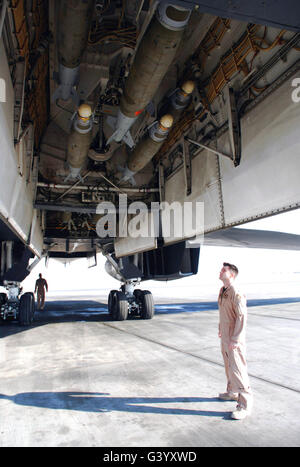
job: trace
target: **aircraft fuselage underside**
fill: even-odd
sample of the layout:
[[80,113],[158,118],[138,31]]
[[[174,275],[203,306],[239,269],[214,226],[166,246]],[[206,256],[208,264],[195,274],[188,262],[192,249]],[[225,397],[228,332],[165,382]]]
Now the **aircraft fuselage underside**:
[[[300,40],[299,7],[292,2],[269,2],[267,7],[258,2],[214,2],[212,7],[201,1],[175,1],[165,2],[97,0],[20,2],[4,2],[0,15],[0,132],[2,169],[0,175],[1,255],[0,284],[12,279],[20,283],[27,276],[30,257],[48,257],[67,261],[82,257],[95,258],[100,251],[107,259],[107,272],[120,280],[125,289],[111,295],[112,314],[121,318],[134,312],[146,318],[152,316],[152,300],[147,292],[131,292],[136,281],[173,279],[197,273],[200,247],[206,237],[212,245],[215,233],[229,230],[241,224],[299,207],[300,133]],[[12,278],[16,256],[21,261],[17,276]],[[145,235],[132,235],[144,225],[149,229]],[[287,239],[286,247],[295,248],[295,239]]]

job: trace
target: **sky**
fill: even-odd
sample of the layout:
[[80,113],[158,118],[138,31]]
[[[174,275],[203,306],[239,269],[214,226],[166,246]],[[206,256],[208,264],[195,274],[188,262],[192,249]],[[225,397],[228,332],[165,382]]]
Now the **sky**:
[[[168,282],[148,281],[142,283],[140,288],[151,290],[154,295],[161,297],[185,297],[211,299],[215,297],[222,284],[217,277],[224,261],[236,264],[240,271],[237,282],[248,297],[269,296],[300,296],[300,292],[298,284],[300,280],[300,251],[273,250],[223,247],[201,246],[198,274],[190,277]],[[108,293],[112,289],[118,289],[121,284],[106,273],[104,266],[106,260],[100,253],[97,258],[98,265],[89,269],[87,259],[79,259],[66,266],[55,260],[50,260],[46,268],[44,259],[40,262],[22,284],[25,292],[34,290],[35,281],[40,273],[46,278],[49,286],[49,296],[58,294],[62,295],[69,291],[73,296],[81,294],[83,290],[88,294]],[[300,209],[245,224],[239,227],[286,232],[300,235]]]

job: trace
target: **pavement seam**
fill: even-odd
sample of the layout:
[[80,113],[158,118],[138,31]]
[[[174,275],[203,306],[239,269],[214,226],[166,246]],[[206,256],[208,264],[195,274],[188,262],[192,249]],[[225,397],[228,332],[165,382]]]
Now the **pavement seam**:
[[[107,323],[100,323],[118,331],[132,335],[136,337],[147,341],[155,344],[184,354],[201,360],[214,365],[224,368],[224,365],[215,361],[200,356],[196,354],[179,349],[173,346],[168,345],[147,337],[122,329],[117,326]],[[250,377],[269,384],[276,386],[298,393],[300,393],[300,390],[290,387],[281,384],[249,373]]]

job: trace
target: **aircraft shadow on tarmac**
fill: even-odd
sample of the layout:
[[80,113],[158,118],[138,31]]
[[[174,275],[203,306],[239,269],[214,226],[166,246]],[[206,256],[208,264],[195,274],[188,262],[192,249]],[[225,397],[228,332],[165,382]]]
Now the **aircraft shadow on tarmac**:
[[0,321],[0,338],[27,331],[33,328],[46,325],[52,323],[77,322],[86,321],[95,321],[99,322],[104,321],[112,321],[107,310],[107,304],[103,302],[88,300],[61,300],[57,301],[50,301],[46,303],[43,311],[35,310],[34,317],[32,324],[28,326],[20,326],[18,321],[8,320],[6,322]]
[[[43,311],[36,311],[34,317],[33,323],[27,327],[22,327],[15,321],[2,322],[0,328],[0,338],[28,330],[34,327],[42,326],[51,323],[78,322],[84,321],[89,322],[104,322],[113,321],[107,310],[107,303],[101,301],[89,300],[56,300],[47,302]],[[217,301],[194,302],[176,302],[161,304],[155,304],[155,316],[166,314],[177,314],[189,312],[191,313],[218,310],[218,305]],[[247,302],[248,307],[261,306],[300,302],[300,297],[286,297],[283,298],[249,299]],[[139,320],[139,317],[129,317],[128,320]]]
[[[66,392],[30,392],[26,393],[21,393],[11,396],[0,394],[0,400],[8,400],[18,405],[56,410],[71,410],[75,411],[99,413],[120,412],[147,413],[166,415],[190,415],[212,417],[219,417],[225,419],[230,419],[230,412],[224,411],[219,411],[192,409],[172,406],[174,404],[185,404],[210,403],[220,402],[219,398],[195,397],[163,397],[159,398],[143,397],[111,397],[106,393]],[[154,406],[157,404],[163,404],[163,406]],[[169,403],[171,406],[166,407]]]

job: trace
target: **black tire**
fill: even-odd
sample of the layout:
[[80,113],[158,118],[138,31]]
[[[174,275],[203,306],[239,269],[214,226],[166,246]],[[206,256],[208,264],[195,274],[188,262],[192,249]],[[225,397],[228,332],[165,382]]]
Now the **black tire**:
[[114,294],[118,292],[117,290],[111,290],[108,297],[108,311],[111,317],[114,318],[115,313],[114,312],[114,305],[113,298]]
[[7,293],[0,293],[0,306],[5,304],[7,302],[8,298],[6,294]]
[[135,297],[138,302],[142,300],[143,291],[140,289],[135,289],[133,293]]
[[114,319],[115,319],[119,321],[123,321],[127,319],[128,315],[128,303],[125,294],[119,291],[118,291],[113,295],[113,299]]
[[147,290],[143,290],[142,292],[141,301],[142,306],[141,313],[141,318],[144,319],[152,319],[154,315],[155,310],[153,296],[151,292]]
[[[6,303],[8,298],[6,294],[4,293],[0,293],[0,307]],[[0,325],[4,323],[6,321],[4,320],[3,320],[0,316]]]
[[20,297],[19,308],[19,324],[22,326],[28,326],[32,323],[35,309],[35,304],[34,297],[33,293],[25,293]]
[[33,321],[36,308],[35,296],[33,292],[28,292],[28,293],[32,298],[32,321]]

